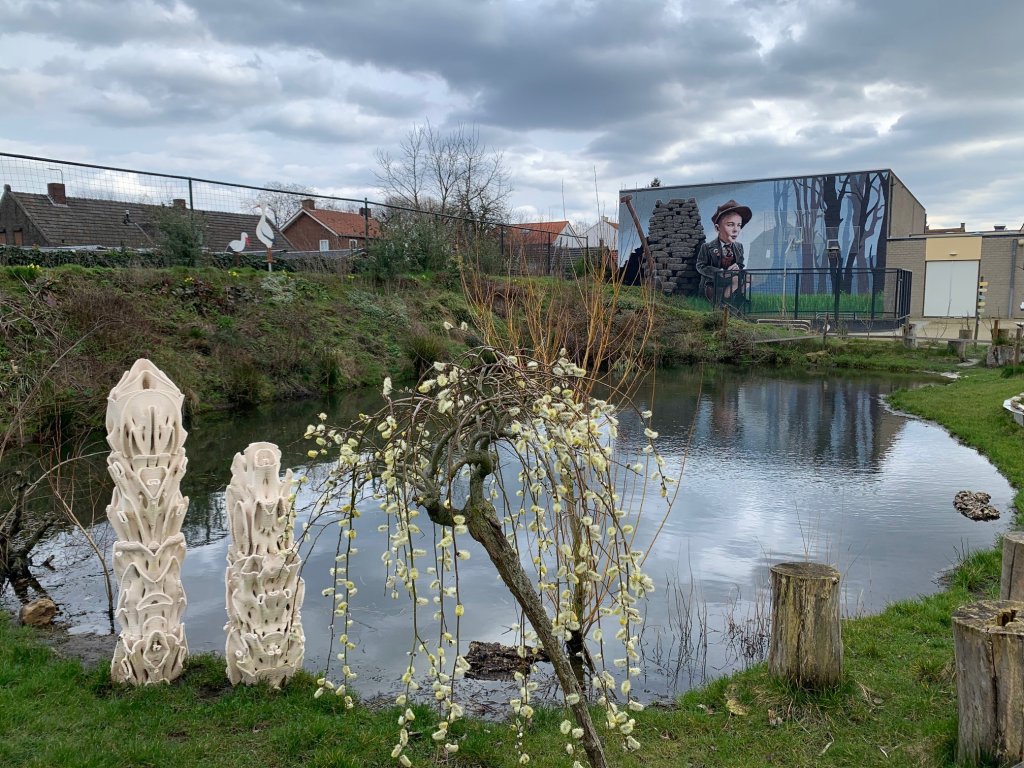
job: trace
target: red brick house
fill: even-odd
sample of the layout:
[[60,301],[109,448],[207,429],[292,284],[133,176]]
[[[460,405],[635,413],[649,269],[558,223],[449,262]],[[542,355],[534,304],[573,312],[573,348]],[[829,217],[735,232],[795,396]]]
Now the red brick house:
[[367,238],[374,239],[380,237],[380,225],[365,208],[366,215],[327,209],[317,209],[313,199],[305,199],[300,202],[302,206],[280,229],[297,251],[332,251],[361,249],[365,247]]

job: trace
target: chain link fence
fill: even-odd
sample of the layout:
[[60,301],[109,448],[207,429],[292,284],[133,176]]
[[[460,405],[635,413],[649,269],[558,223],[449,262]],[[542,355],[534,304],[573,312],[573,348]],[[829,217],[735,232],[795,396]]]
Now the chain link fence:
[[[19,249],[81,253],[115,250],[127,254],[122,263],[138,263],[141,256],[156,263],[251,264],[271,261],[284,267],[325,271],[368,270],[385,276],[398,272],[442,269],[465,263],[495,274],[567,276],[587,260],[599,263],[600,253],[572,231],[462,218],[441,211],[418,210],[373,200],[324,195],[297,185],[256,186],[21,155],[0,153],[0,178],[4,191],[0,204],[0,244]],[[18,256],[7,247],[0,258],[12,264]],[[188,246],[186,256],[175,257],[173,244]]]

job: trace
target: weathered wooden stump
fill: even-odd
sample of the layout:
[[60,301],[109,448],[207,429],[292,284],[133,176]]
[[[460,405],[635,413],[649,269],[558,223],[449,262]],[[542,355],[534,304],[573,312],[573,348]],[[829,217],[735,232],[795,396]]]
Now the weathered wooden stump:
[[957,760],[964,765],[976,765],[984,761],[1008,764],[1024,759],[1024,601],[999,600],[978,602],[961,607],[952,616],[955,651],[959,718]]
[[821,563],[791,562],[771,566],[772,606],[771,636],[768,660],[770,673],[808,689],[823,689],[836,685],[842,677],[842,646],[839,593],[840,575],[835,568]]
[[1024,532],[1008,532],[1005,536],[1003,542],[1000,599],[1024,601]]

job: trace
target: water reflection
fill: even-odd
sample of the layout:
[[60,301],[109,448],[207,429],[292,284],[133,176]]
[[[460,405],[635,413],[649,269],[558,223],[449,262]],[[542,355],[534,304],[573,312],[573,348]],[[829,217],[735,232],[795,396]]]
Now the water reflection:
[[[1006,523],[973,523],[952,511],[954,492],[966,488],[990,492],[994,506],[1008,511],[1013,494],[1007,482],[977,453],[956,443],[942,429],[889,412],[880,397],[907,381],[888,378],[775,377],[711,370],[659,374],[654,397],[641,392],[638,405],[651,408],[669,472],[682,475],[680,496],[654,544],[650,541],[661,518],[654,504],[639,527],[639,548],[650,550],[644,567],[659,587],[650,601],[643,636],[648,698],[672,695],[717,674],[760,659],[767,649],[767,569],[773,562],[809,558],[834,563],[843,574],[843,598],[848,614],[881,609],[887,602],[935,590],[935,575],[955,560],[957,551],[988,546]],[[183,530],[190,545],[182,575],[189,601],[185,622],[191,650],[223,650],[225,612],[223,598],[226,524],[223,495],[232,455],[256,439],[278,442],[286,465],[319,477],[325,467],[307,468],[303,432],[321,409],[330,411],[332,421],[344,422],[376,405],[376,392],[366,392],[326,405],[284,404],[231,419],[208,417],[191,426],[186,446],[190,465],[182,488],[192,502]],[[368,518],[358,537],[361,554],[354,558],[352,577],[360,588],[353,636],[359,644],[351,663],[361,672],[357,686],[365,695],[391,689],[409,651],[407,603],[386,598],[378,556],[387,542]],[[462,640],[513,642],[510,629],[517,621],[514,606],[478,547],[461,574],[467,585]],[[331,581],[334,551],[333,529],[306,556],[307,603],[302,615],[308,644],[307,667],[322,667],[327,661],[331,600],[318,595]],[[61,604],[76,606],[78,627],[104,631],[102,589],[87,559],[52,576],[47,586]],[[643,423],[633,414],[622,417],[615,449],[626,457],[643,448]],[[48,544],[52,550],[69,545],[75,537],[65,533]]]

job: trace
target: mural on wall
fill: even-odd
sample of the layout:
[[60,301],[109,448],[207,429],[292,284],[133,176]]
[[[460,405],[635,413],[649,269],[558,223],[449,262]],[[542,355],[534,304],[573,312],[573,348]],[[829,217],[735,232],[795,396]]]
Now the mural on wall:
[[[697,294],[701,289],[702,276],[697,263],[701,248],[723,251],[719,228],[713,217],[728,203],[745,209],[741,229],[725,237],[735,241],[734,249],[743,254],[746,269],[833,269],[828,256],[838,251],[843,293],[861,293],[870,290],[866,270],[885,268],[889,206],[890,174],[887,170],[673,187],[655,187],[629,191],[631,213],[623,203],[619,221],[629,222],[634,211],[649,243],[656,279],[665,293]],[[640,232],[624,225],[620,232],[620,262],[637,261],[642,250]],[[820,277],[823,289],[828,279],[823,272]]]

